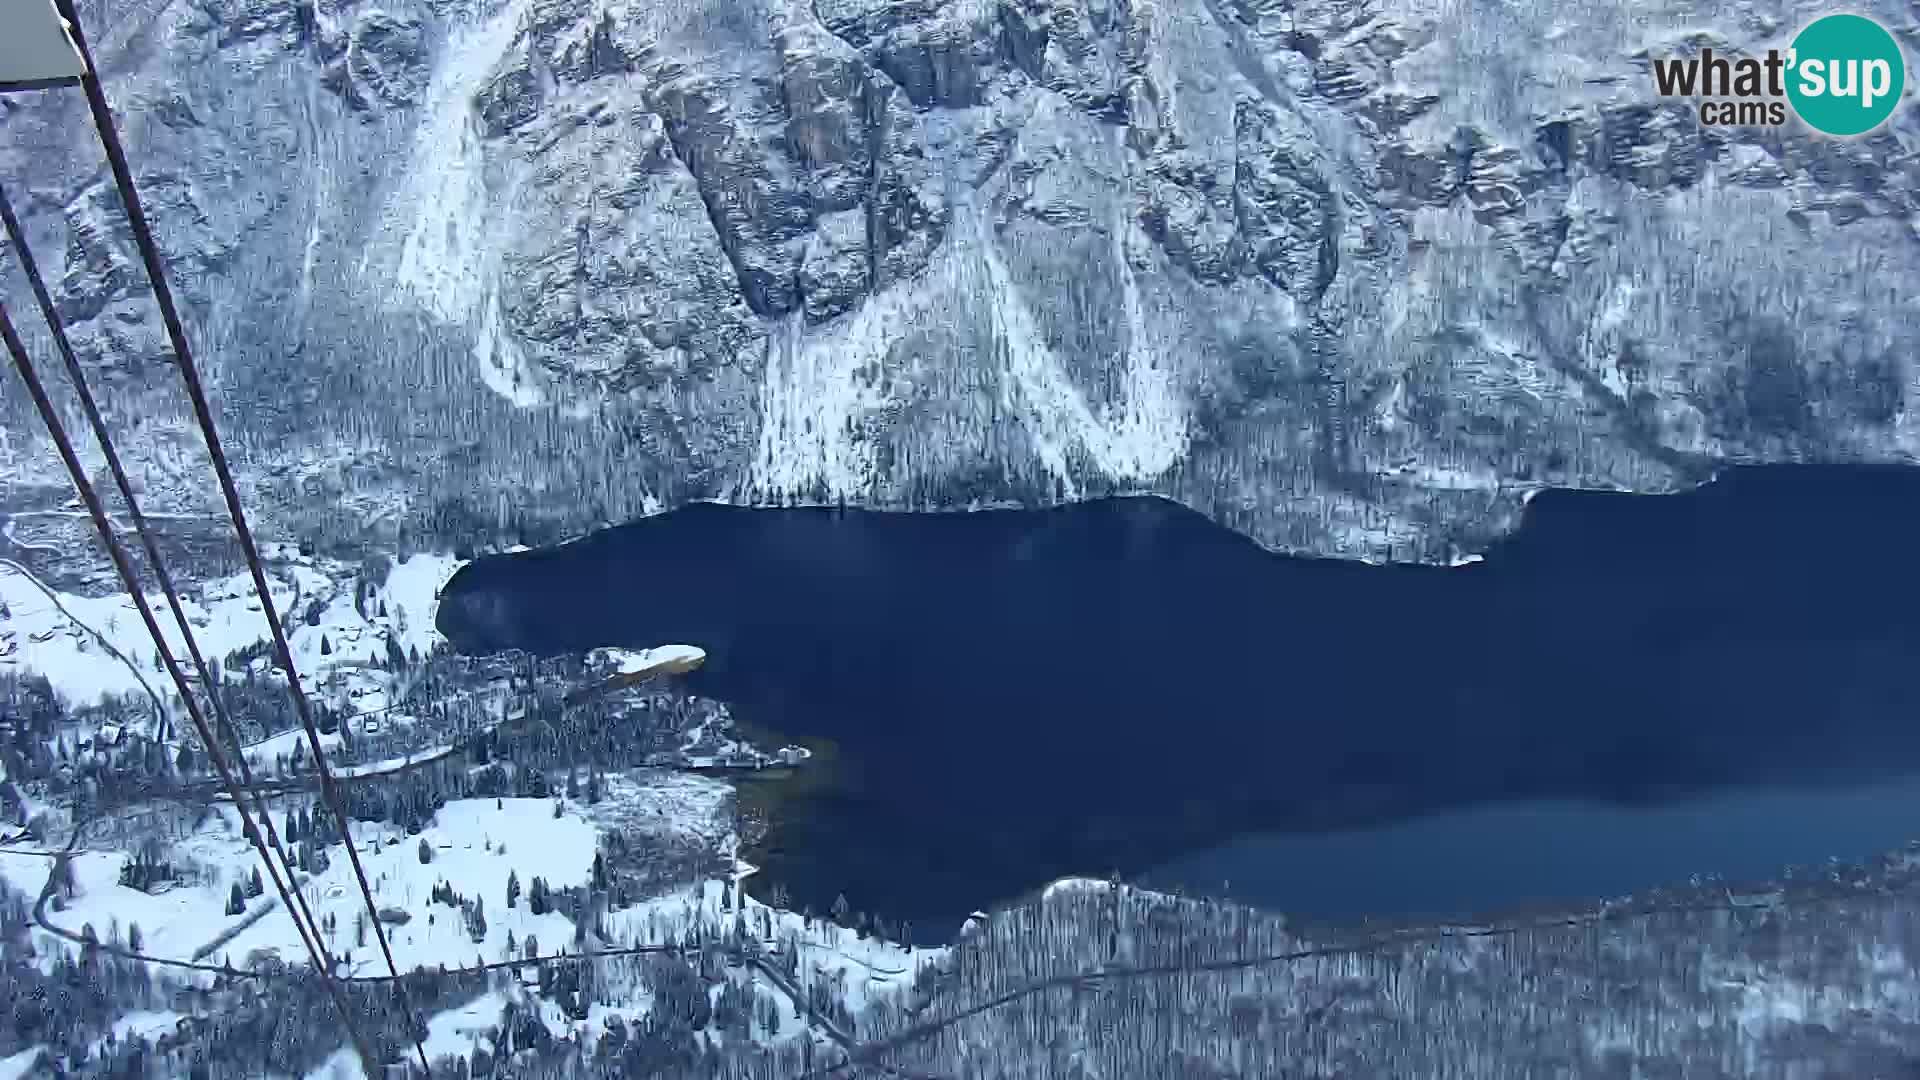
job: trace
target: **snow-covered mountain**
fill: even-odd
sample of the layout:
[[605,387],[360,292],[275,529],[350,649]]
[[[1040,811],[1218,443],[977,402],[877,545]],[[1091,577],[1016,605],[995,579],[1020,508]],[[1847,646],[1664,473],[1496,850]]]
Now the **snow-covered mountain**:
[[[251,496],[280,530],[340,537],[407,527],[452,543],[492,535],[543,542],[689,499],[839,501],[892,508],[1051,501],[1118,491],[1167,493],[1278,548],[1372,558],[1451,559],[1509,526],[1526,491],[1544,484],[1671,491],[1722,460],[1914,460],[1920,445],[1910,292],[1920,273],[1914,110],[1862,140],[1698,125],[1689,105],[1655,98],[1647,57],[1706,43],[1737,50],[1782,41],[1813,13],[1770,1],[1577,4],[1322,0],[136,0],[81,5]],[[0,167],[154,500],[190,510],[208,496],[158,329],[77,93],[46,92],[0,103]],[[16,480],[59,479],[10,383],[1,463]],[[1911,44],[1913,12],[1885,0],[1868,7]],[[10,267],[4,296],[24,316],[26,291]]]

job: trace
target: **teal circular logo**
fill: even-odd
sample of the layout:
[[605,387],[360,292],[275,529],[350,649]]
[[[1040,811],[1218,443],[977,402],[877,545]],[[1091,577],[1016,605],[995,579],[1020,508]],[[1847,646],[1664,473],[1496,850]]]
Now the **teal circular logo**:
[[1787,94],[1793,109],[1806,124],[1824,134],[1843,137],[1864,134],[1885,122],[1900,102],[1905,86],[1906,62],[1898,43],[1889,31],[1871,19],[1851,14],[1834,14],[1817,19],[1802,29],[1791,44],[1787,60],[1789,71]]

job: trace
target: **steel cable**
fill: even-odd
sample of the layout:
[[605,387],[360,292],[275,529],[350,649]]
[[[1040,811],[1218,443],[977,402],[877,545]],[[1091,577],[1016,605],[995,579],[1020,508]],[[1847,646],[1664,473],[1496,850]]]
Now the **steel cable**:
[[[171,651],[139,583],[138,577],[87,474],[6,310],[0,304],[0,334],[18,372],[44,422],[122,580],[201,738],[207,743],[209,755],[235,803],[244,834],[255,847],[290,915],[295,915],[296,907],[255,825],[250,800],[240,788],[208,726],[185,675]],[[378,1063],[353,1022],[351,1011],[330,971],[326,971],[323,951],[295,916],[296,925],[314,963],[322,968],[351,1038],[370,1069]]]
[[[260,818],[268,847],[277,855],[289,881],[293,880],[294,866],[280,840],[248,762],[244,746],[222,700],[219,685],[199,647],[174,582],[146,520],[110,434],[25,237],[24,231],[4,191],[0,186],[0,222],[27,277],[42,316],[51,333],[89,425],[103,455],[145,553],[150,570],[161,587],[221,733],[225,735],[235,756],[242,788],[263,807]],[[296,925],[304,919],[303,936],[311,932],[320,958],[327,962],[327,974],[331,974],[332,960],[320,938],[319,924],[302,893],[296,887],[292,892],[298,903]]]
[[[377,941],[391,975],[399,974],[352,832],[351,823],[342,806],[281,620],[275,607],[255,540],[250,530],[170,288],[165,268],[140,199],[93,57],[73,0],[54,0],[67,23],[84,68],[82,84],[96,130],[118,189],[177,363],[252,578],[295,709],[311,748],[324,802],[337,824]],[[402,982],[395,984],[411,1033],[417,1033],[420,1019],[414,1015]],[[432,1075],[423,1044],[417,1036],[413,1041],[423,1070]]]

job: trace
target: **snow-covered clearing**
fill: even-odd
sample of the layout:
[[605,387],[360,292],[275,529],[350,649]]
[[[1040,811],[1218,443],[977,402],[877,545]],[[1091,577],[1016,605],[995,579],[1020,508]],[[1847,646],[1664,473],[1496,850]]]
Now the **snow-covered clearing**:
[[[588,882],[601,828],[687,830],[712,838],[724,825],[728,785],[700,776],[645,770],[608,776],[601,803],[590,808],[566,801],[556,819],[553,799],[476,799],[451,802],[416,836],[390,826],[356,823],[354,831],[380,908],[406,912],[407,922],[386,927],[401,968],[497,961],[504,957],[509,933],[521,955],[533,939],[541,956],[575,950],[574,925],[564,912],[530,913],[531,884],[536,875],[558,889]],[[61,910],[47,912],[56,925],[76,932],[89,924],[102,939],[125,941],[131,924],[139,923],[144,953],[186,960],[244,920],[223,914],[231,886],[249,877],[257,863],[230,810],[217,808],[200,828],[171,846],[172,863],[202,877],[156,896],[117,885],[126,853],[81,849],[72,858],[75,893]],[[739,922],[777,951],[796,938],[805,980],[843,981],[849,1007],[863,1010],[875,995],[895,993],[910,985],[918,965],[937,959],[943,950],[911,950],[768,908],[717,879],[671,892],[607,915],[608,946],[678,943],[691,921],[722,928]],[[636,1020],[652,1005],[643,985],[617,993],[616,1001],[593,1003],[586,1020],[570,1020],[557,1005],[502,973],[489,993],[429,1018],[429,1056],[464,1055],[483,1042],[509,1000],[538,1012],[556,1038],[573,1039],[589,1052],[613,1014]],[[330,868],[304,882],[301,889],[322,921],[333,920],[327,944],[352,974],[383,975],[385,966],[370,935],[356,946],[354,925],[363,908],[344,850],[328,848]],[[248,914],[267,912],[203,958],[206,962],[250,963],[261,949],[298,964],[306,959],[292,924],[269,890],[247,901]],[[51,858],[0,852],[0,876],[29,895],[38,895],[53,867]],[[477,943],[458,908],[430,902],[430,892],[443,880],[466,898],[482,901],[487,928]],[[174,1025],[177,1015],[158,1011],[128,1014],[115,1026],[116,1038],[153,1037]],[[359,1063],[345,1047],[309,1075],[317,1080],[360,1077]],[[774,981],[741,969],[732,973],[778,999],[787,1018],[793,1006]],[[35,930],[47,963],[72,944]],[[789,1023],[777,1033],[755,1030],[755,1039],[808,1037],[804,1025]],[[521,881],[518,904],[508,909],[505,900],[509,872]],[[419,861],[423,840],[431,861]]]
[[133,636],[116,632],[123,627],[144,637],[145,631],[130,601],[121,596],[93,599],[48,589],[15,564],[0,564],[0,601],[7,613],[0,620],[0,663],[18,672],[43,674],[60,694],[74,704],[94,704],[111,694],[125,695],[146,694],[149,686],[157,690],[153,675],[136,671],[107,652],[99,643],[104,638],[135,666],[153,655],[150,640],[144,650],[132,649]]
[[[449,1055],[465,1057],[475,1046],[484,1043],[486,1032],[498,1024],[510,996],[505,992],[495,991],[483,994],[463,1006],[433,1014],[427,1021],[428,1033],[422,1045],[430,1063]],[[334,1053],[319,1066],[307,1074],[307,1080],[363,1080],[364,1072],[356,1055],[349,1046]]]
[[[458,1007],[433,1014],[427,1020],[428,1034],[422,1045],[431,1063],[445,1056],[467,1057],[477,1046],[493,1051],[489,1031],[497,1026],[509,1002],[539,1014],[556,1038],[574,1037],[586,1051],[591,1051],[605,1029],[605,1020],[615,1014],[626,1020],[644,1015],[650,1006],[650,997],[638,991],[630,1007],[613,1008],[602,1005],[591,1006],[586,1020],[575,1023],[567,1019],[555,1003],[541,999],[516,983],[507,983],[504,989],[489,991]],[[365,1075],[352,1048],[343,1047],[306,1075],[306,1080],[364,1080]]]
[[[363,618],[353,604],[357,570],[349,564],[295,555],[268,568],[271,596],[284,621],[304,684],[314,689],[335,675],[343,692],[381,688],[385,683],[377,674],[367,673],[368,687],[350,686],[344,676],[385,661],[391,638],[403,654],[413,649],[426,656],[441,640],[433,625],[439,590],[462,563],[449,555],[425,554],[395,564],[383,586],[371,591],[361,606],[373,615]],[[94,704],[109,694],[143,693],[140,680],[170,699],[171,685],[131,597],[124,593],[92,598],[55,590],[51,599],[21,568],[0,565],[0,597],[8,613],[0,618],[0,650],[13,646],[0,662],[47,677],[58,693],[73,704]],[[269,628],[248,574],[215,579],[184,590],[181,602],[203,654],[215,660],[268,639]],[[184,661],[186,652],[163,595],[156,592],[146,597],[173,652]],[[94,635],[110,643],[140,670],[140,678],[101,648]],[[317,600],[324,605],[317,624],[309,626],[304,613]],[[355,709],[379,708],[385,700],[354,700]]]
[[[387,826],[356,824],[355,835],[377,907],[404,910],[411,920],[386,928],[396,963],[403,969],[442,964],[452,967],[504,959],[509,933],[521,944],[531,935],[540,940],[543,953],[573,942],[573,922],[560,912],[532,915],[528,895],[536,875],[559,888],[588,881],[598,838],[591,824],[571,814],[555,819],[548,799],[482,799],[450,802],[418,837]],[[334,917],[335,928],[328,936],[328,947],[353,975],[383,974],[385,967],[371,933],[357,946],[353,926],[364,907],[344,851],[334,848],[329,869],[302,886],[316,918]],[[305,959],[291,919],[275,916],[246,929],[224,947],[237,960],[259,949],[272,949],[290,963]],[[486,935],[476,943],[457,908],[430,902],[431,890],[443,880],[463,896],[482,903]],[[508,874],[517,873],[522,892],[515,908],[506,907]],[[233,859],[243,866],[252,856],[243,839],[234,838]],[[418,858],[423,840],[433,860],[423,865]]]
[[[773,942],[794,934],[802,942],[800,962],[808,983],[823,979],[844,980],[846,1002],[857,1014],[881,996],[905,991],[920,966],[939,962],[945,949],[910,949],[855,934],[819,920],[810,925],[800,915],[770,910],[746,897],[736,915],[726,905],[727,891],[722,882],[711,880],[612,914],[609,919],[617,940],[653,944],[679,940],[681,930],[697,917],[712,925],[730,925],[737,916],[757,935],[764,919],[771,925]],[[509,1000],[536,1009],[556,1039],[572,1039],[590,1054],[612,1014],[632,1021],[645,1015],[652,1003],[644,990],[635,990],[617,1005],[593,1004],[585,1021],[569,1020],[554,1003],[537,998],[516,983],[508,983],[461,1006],[431,1016],[426,1050],[431,1061],[445,1055],[467,1056],[476,1046],[491,1048],[486,1036]],[[308,1075],[307,1080],[360,1080],[364,1075],[352,1051],[344,1046]],[[776,997],[786,1018],[793,1016],[793,1005],[770,979],[736,970],[737,978],[751,978],[759,993]],[[811,1028],[790,1022],[776,1035],[755,1028],[755,1039],[767,1041],[805,1037]]]
[[[390,824],[354,823],[351,831],[398,967],[465,966],[525,955],[530,944],[546,957],[578,949],[570,910],[531,913],[533,881],[558,889],[588,884],[602,832],[690,836],[714,845],[729,839],[731,786],[708,777],[650,768],[603,775],[596,805],[548,799],[472,799],[447,803],[416,836]],[[237,915],[226,915],[229,895],[260,868],[231,807],[217,802],[196,827],[193,813],[180,814],[165,856],[184,881],[151,894],[118,884],[131,852],[80,847],[70,856],[73,890],[45,912],[57,928],[123,944],[137,923],[142,952],[155,958],[247,965],[268,954],[295,965],[309,962],[293,921],[270,884]],[[366,714],[385,708],[394,690],[386,664],[393,653],[426,655],[444,644],[433,625],[439,593],[461,562],[444,555],[417,556],[394,566],[378,587],[365,588],[358,565],[306,557],[278,544],[268,551],[274,605],[282,612],[304,685],[339,708]],[[0,664],[44,675],[70,704],[94,703],[113,693],[156,693],[171,702],[171,687],[129,596],[90,597],[45,591],[23,570],[0,567]],[[910,950],[764,907],[738,890],[736,881],[707,880],[605,915],[606,947],[679,943],[690,922],[745,927],[778,950],[797,938],[804,982],[825,978],[843,982],[846,1002],[858,1011],[875,995],[901,990],[938,950]],[[635,1019],[652,1006],[644,985],[613,992],[614,1003],[592,1003],[583,1022],[504,972],[487,994],[429,1018],[429,1055],[464,1055],[484,1039],[509,1001],[536,1010],[556,1036],[591,1048],[613,1013]],[[382,976],[387,968],[372,933],[358,931],[366,910],[344,849],[326,848],[327,868],[298,885],[343,973]],[[219,660],[267,639],[267,624],[247,575],[200,583],[181,597],[203,654]],[[707,657],[693,646],[666,645],[648,650],[606,650],[597,659],[623,682],[692,670]],[[0,853],[0,879],[32,898],[42,893],[57,862],[30,850]],[[114,1039],[152,1039],[177,1024],[177,1014],[132,1012],[114,1024]],[[287,730],[247,748],[257,767],[306,750],[305,734]],[[340,777],[392,769],[444,754],[437,745],[376,763],[335,768]],[[430,895],[442,883],[481,908],[485,927]],[[344,1048],[311,1076],[357,1078],[360,1063]],[[32,932],[44,964],[74,947],[71,942],[36,928]],[[177,654],[185,655],[162,596],[148,597]],[[27,1073],[34,1052],[0,1061],[0,1080]],[[754,980],[760,994],[781,998],[778,982],[739,969],[728,977]],[[715,762],[734,744],[700,728],[694,737],[717,745]],[[797,1023],[776,1035],[753,1028],[755,1038],[808,1038]],[[274,805],[276,825],[305,796]],[[508,875],[518,878],[517,904],[507,906]],[[401,718],[380,712],[366,726]],[[131,663],[111,657],[102,639]]]
[[[568,803],[566,817],[553,820],[550,800],[507,800],[509,823],[491,832],[494,842],[506,837],[507,856],[488,855],[480,844],[454,852],[438,848],[429,867],[417,862],[417,838],[403,837],[399,846],[381,850],[381,871],[407,880],[418,896],[405,906],[415,920],[396,930],[394,945],[404,964],[499,959],[487,951],[499,934],[506,866],[516,867],[523,887],[516,933],[523,946],[529,929],[539,937],[542,955],[573,948],[571,923],[552,914],[554,932],[525,919],[525,889],[536,872],[558,886],[586,881],[592,861],[591,827],[573,816],[574,810],[589,813],[601,828],[645,831],[648,827],[690,831],[710,836],[722,825],[729,786],[709,778],[679,773],[642,771],[607,776],[602,801],[590,808]],[[905,991],[920,966],[940,960],[945,949],[910,949],[765,906],[722,881],[714,880],[676,890],[606,915],[609,947],[678,943],[690,922],[729,927],[738,918],[755,936],[768,929],[770,943],[797,937],[806,980],[844,980],[846,1002],[857,1012],[878,996]],[[651,1000],[636,987],[613,1005],[596,1004],[586,1021],[571,1021],[555,1006],[511,983],[459,1008],[437,1014],[430,1021],[429,1057],[467,1053],[480,1044],[508,998],[537,1008],[556,1038],[573,1038],[590,1052],[610,1013],[633,1019],[645,1014]],[[457,911],[435,907],[441,937],[406,942],[406,933],[420,930],[425,893],[438,878],[436,870],[467,896],[486,896],[488,944],[477,950],[457,928]],[[423,835],[474,837],[498,816],[491,799],[451,804]],[[569,855],[550,851],[522,856],[522,844],[558,847],[547,831],[556,825],[582,831],[581,846]],[[352,1053],[343,1047],[310,1080],[351,1080],[362,1075]],[[770,980],[754,975],[761,994],[777,995],[790,1018],[792,1006]],[[410,887],[388,880],[380,902],[397,903],[398,890]],[[758,1032],[757,1037],[797,1038],[806,1029],[790,1023],[776,1036]],[[361,971],[370,968],[371,951],[362,951]]]
[[395,564],[380,592],[388,608],[392,631],[403,651],[416,649],[424,657],[444,640],[435,628],[434,619],[440,592],[464,562],[446,554],[420,554]]
[[[168,1032],[175,1031],[180,1020],[185,1018],[184,1014],[163,1010],[159,1011],[138,1011],[124,1014],[113,1021],[111,1028],[111,1039],[117,1043],[126,1043],[130,1038],[150,1042]],[[96,1053],[107,1040],[103,1038],[96,1043]]]
[[[478,799],[450,802],[418,837],[388,826],[356,823],[354,832],[378,907],[406,911],[409,922],[388,927],[389,940],[401,969],[442,964],[454,966],[503,960],[509,932],[520,942],[536,936],[544,953],[573,943],[573,923],[562,913],[531,914],[528,897],[535,876],[558,888],[587,882],[596,850],[597,830],[574,813],[555,818],[548,799]],[[175,846],[175,856],[206,867],[208,880],[154,895],[118,885],[118,874],[129,855],[112,851],[86,851],[73,856],[75,894],[62,911],[47,913],[53,924],[78,933],[87,924],[104,940],[138,922],[147,955],[185,960],[241,920],[224,912],[231,884],[245,879],[259,863],[231,813],[222,809],[200,832]],[[326,944],[351,974],[382,974],[385,967],[371,933],[357,946],[353,924],[364,908],[345,852],[334,844],[327,872],[304,879],[301,889],[317,918],[335,920]],[[258,949],[271,950],[288,963],[308,961],[292,920],[276,910],[225,942],[217,953],[238,964]],[[12,887],[37,897],[52,868],[52,859],[0,852],[0,872]],[[441,880],[483,906],[487,935],[474,942],[458,908],[429,902],[431,891]],[[515,909],[505,905],[508,873],[518,874],[522,893]],[[271,887],[247,903],[250,912],[278,902]],[[430,864],[418,861],[423,839],[431,852]]]
[[0,1058],[0,1080],[21,1080],[33,1074],[34,1067],[39,1064],[41,1056],[46,1053],[46,1047],[37,1046],[5,1058]]
[[[179,888],[156,896],[118,886],[119,869],[129,856],[115,851],[82,851],[71,858],[75,893],[63,911],[47,910],[53,924],[78,932],[89,924],[103,941],[111,939],[117,926],[122,935],[130,924],[138,923],[144,936],[143,948],[151,954],[186,959],[193,948],[212,934],[206,927],[208,907],[218,920],[225,892],[217,902],[199,890]],[[31,898],[39,896],[54,866],[53,858],[10,852],[0,854],[0,872],[9,886]],[[37,948],[45,965],[68,943],[36,928],[33,932]]]
[[356,1056],[351,1047],[345,1047],[331,1055],[319,1066],[309,1072],[304,1080],[365,1080],[365,1071],[361,1068]]
[[439,1013],[430,1018],[424,1048],[430,1062],[444,1055],[466,1055],[488,1029],[497,1025],[508,999],[504,992],[490,992],[460,1008]]

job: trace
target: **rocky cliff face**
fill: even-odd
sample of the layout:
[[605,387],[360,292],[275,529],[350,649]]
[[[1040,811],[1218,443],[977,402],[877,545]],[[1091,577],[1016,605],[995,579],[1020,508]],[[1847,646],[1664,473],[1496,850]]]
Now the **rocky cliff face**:
[[[541,541],[694,498],[929,508],[1157,491],[1281,548],[1366,558],[1453,559],[1510,526],[1525,492],[1556,485],[1672,491],[1726,460],[1914,460],[1920,451],[1914,284],[1920,281],[1920,113],[1852,142],[1786,129],[1714,129],[1654,95],[1646,58],[1707,42],[1728,50],[1785,40],[1811,14],[1762,1],[1576,5],[1357,0],[144,0],[82,9],[234,448],[261,516],[284,530],[347,537],[396,528]],[[11,97],[0,114],[0,180],[24,212],[75,334],[155,498],[188,510],[207,496],[178,387],[77,92]],[[5,464],[20,481],[56,475],[9,381]],[[1877,15],[1916,49],[1913,12],[1884,0]],[[25,288],[9,265],[5,301],[31,323]]]

